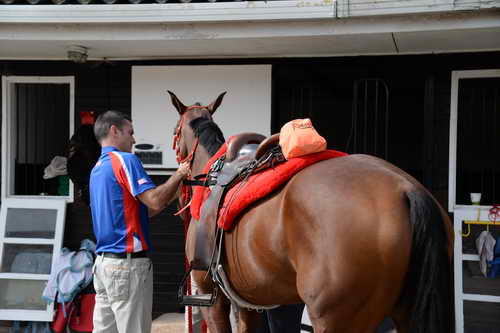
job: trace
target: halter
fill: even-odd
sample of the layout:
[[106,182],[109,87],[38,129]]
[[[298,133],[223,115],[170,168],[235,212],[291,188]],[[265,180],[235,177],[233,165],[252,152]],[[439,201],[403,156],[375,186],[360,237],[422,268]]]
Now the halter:
[[[195,109],[199,109],[208,108],[205,106],[192,105],[194,106],[187,107],[185,111],[181,116],[181,118],[175,132],[173,139],[173,149],[175,150],[177,163],[180,164],[185,162],[189,162],[189,170],[191,174],[191,169],[194,158],[195,153],[197,149],[199,141],[198,136],[193,144],[193,145],[190,153],[185,157],[181,156],[181,154],[179,142],[181,138],[181,134],[184,123],[184,117],[185,113],[191,110]],[[179,215],[189,207],[191,203],[191,196],[188,192],[188,186],[183,185],[182,194],[184,200],[190,200],[187,204],[176,213],[173,215]],[[190,179],[185,179],[188,181]]]
[[180,151],[179,142],[181,137],[181,133],[184,121],[184,114],[189,111],[193,109],[205,109],[208,107],[204,106],[192,105],[194,106],[187,107],[185,111],[181,116],[181,118],[175,132],[173,139],[173,148],[176,152],[176,159],[179,165],[184,162],[189,162],[190,166],[194,158],[194,155],[198,145],[199,139],[200,138],[196,138],[190,153],[186,157],[182,157]]

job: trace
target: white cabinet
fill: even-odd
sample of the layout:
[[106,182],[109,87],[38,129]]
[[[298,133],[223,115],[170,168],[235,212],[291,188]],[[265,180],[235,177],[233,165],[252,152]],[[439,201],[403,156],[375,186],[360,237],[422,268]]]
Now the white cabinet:
[[[466,207],[455,208],[454,213],[454,233],[455,237],[454,248],[454,275],[455,297],[455,307],[456,333],[464,333],[464,301],[468,301],[491,302],[500,303],[500,296],[496,296],[484,294],[480,294],[464,293],[463,276],[463,261],[479,261],[479,255],[463,254],[463,238],[462,233],[467,233],[467,226],[462,222],[467,221],[477,221],[490,222],[488,215],[491,207],[487,206],[478,207],[470,206]],[[495,226],[489,228],[498,228]]]
[[64,227],[66,203],[65,199],[5,199],[2,203],[0,214],[0,320],[52,321],[53,315],[53,304],[48,305],[42,298],[42,294],[61,249]]

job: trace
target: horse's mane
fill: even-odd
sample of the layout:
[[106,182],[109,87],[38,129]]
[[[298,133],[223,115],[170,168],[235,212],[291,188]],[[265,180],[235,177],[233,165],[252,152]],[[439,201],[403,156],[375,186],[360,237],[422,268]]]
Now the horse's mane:
[[205,117],[200,117],[192,120],[189,124],[193,130],[196,137],[199,138],[199,142],[208,152],[212,156],[218,151],[220,147],[224,144],[225,140],[223,134],[221,130],[216,123],[209,119]]

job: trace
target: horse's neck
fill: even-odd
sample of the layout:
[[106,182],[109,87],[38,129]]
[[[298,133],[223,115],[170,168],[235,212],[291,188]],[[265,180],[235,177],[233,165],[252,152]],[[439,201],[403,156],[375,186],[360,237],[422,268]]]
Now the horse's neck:
[[198,153],[196,154],[192,164],[191,171],[191,176],[193,177],[202,173],[206,165],[210,158],[210,157],[207,151],[202,147],[200,147]]

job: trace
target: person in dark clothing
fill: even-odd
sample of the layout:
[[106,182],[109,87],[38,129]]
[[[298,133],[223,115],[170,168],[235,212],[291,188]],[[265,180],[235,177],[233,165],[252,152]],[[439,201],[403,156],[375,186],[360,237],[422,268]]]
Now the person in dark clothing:
[[301,319],[305,304],[292,304],[290,305],[283,305],[276,308],[264,311],[261,324],[257,331],[259,333],[299,333],[301,329]]

